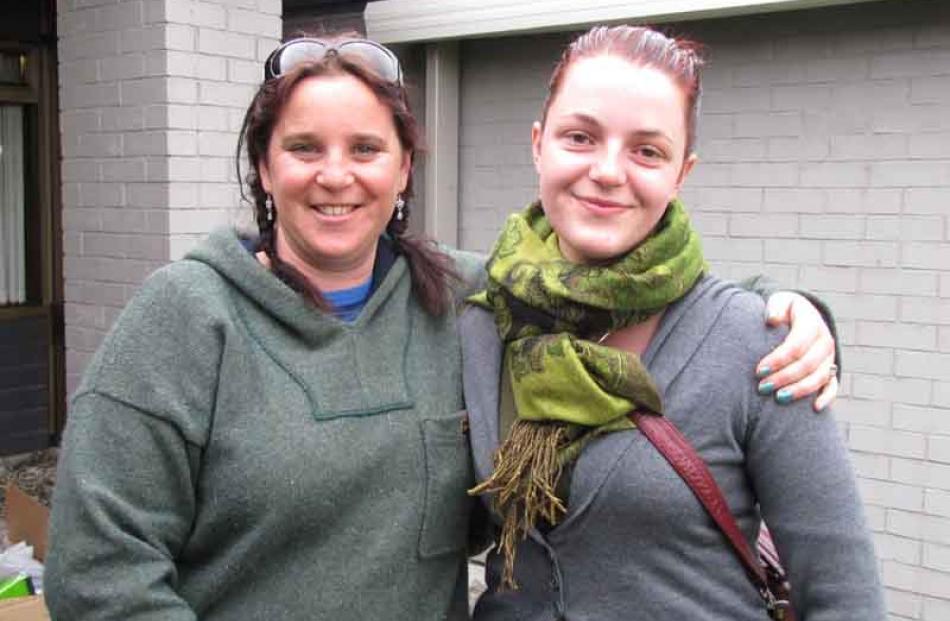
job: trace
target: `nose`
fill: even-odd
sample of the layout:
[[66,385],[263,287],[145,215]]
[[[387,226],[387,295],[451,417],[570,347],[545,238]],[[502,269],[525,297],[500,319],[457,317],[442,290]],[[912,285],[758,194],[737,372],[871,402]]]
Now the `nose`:
[[592,180],[599,184],[607,186],[613,186],[620,185],[626,182],[626,177],[623,162],[623,153],[622,146],[607,143],[596,156],[590,167],[589,176]]
[[340,189],[344,188],[352,183],[354,179],[353,173],[349,170],[349,164],[345,156],[341,153],[329,152],[326,157],[316,176],[316,182],[320,185],[332,190]]

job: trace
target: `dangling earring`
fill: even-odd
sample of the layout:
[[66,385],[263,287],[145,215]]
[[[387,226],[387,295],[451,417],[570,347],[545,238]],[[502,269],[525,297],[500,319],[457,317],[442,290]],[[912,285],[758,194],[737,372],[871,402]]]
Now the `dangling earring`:
[[395,216],[396,220],[400,222],[404,220],[405,214],[404,210],[406,204],[404,200],[400,194],[396,199],[395,204],[395,208],[396,212]]
[[274,212],[273,201],[271,195],[267,194],[265,200],[265,212],[266,220],[268,224],[273,223],[274,219]]

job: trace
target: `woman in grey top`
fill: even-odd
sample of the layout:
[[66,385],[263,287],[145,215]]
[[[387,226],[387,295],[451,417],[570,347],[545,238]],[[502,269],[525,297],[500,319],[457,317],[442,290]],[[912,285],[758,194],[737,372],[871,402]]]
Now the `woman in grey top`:
[[709,466],[745,536],[752,542],[766,519],[791,577],[794,605],[801,620],[884,619],[884,609],[872,545],[846,452],[832,416],[807,416],[802,402],[779,414],[775,400],[755,394],[756,380],[748,369],[783,336],[761,326],[761,300],[707,273],[698,238],[676,194],[696,161],[694,142],[702,61],[693,44],[671,39],[648,28],[595,28],[572,43],[555,69],[543,114],[532,133],[535,164],[540,177],[540,201],[510,218],[488,262],[489,288],[461,318],[464,382],[476,471],[493,513],[498,544],[488,557],[488,591],[474,610],[476,620],[764,619],[764,605],[724,538],[680,477],[625,415],[632,409],[669,417]]

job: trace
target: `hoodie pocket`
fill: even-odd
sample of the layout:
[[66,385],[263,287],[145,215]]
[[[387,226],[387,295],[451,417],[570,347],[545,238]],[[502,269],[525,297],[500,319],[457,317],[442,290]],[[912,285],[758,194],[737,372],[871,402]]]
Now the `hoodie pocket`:
[[463,410],[446,417],[434,419],[425,419],[421,422],[424,447],[426,480],[422,523],[418,547],[421,558],[429,558],[462,550],[466,547],[472,499],[467,495],[467,490],[475,483],[468,440],[468,413]]

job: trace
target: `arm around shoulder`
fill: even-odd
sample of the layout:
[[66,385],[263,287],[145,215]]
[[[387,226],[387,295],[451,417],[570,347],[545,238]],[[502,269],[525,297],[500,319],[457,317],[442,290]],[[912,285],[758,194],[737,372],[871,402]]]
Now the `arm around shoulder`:
[[453,262],[459,281],[454,292],[456,304],[462,304],[468,296],[485,289],[487,281],[487,274],[485,268],[487,256],[480,253],[453,249],[444,247],[441,249],[446,252]]

